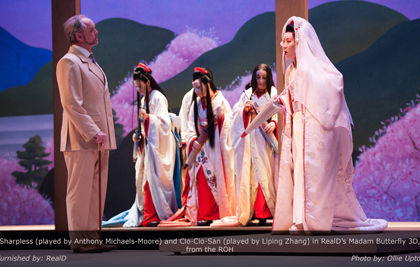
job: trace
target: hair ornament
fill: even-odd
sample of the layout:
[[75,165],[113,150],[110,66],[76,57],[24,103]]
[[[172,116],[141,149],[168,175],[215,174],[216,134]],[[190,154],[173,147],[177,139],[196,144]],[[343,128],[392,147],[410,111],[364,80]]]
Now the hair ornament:
[[199,67],[195,67],[194,70],[193,77],[193,81],[197,79],[201,79],[202,82],[206,84],[211,80],[209,77],[209,72],[204,69]]
[[209,73],[205,70],[199,67],[195,67],[194,70],[194,72],[201,72],[205,74],[207,74]]
[[139,67],[143,68],[146,72],[150,72],[150,70],[145,64],[141,63],[139,63],[138,66]]

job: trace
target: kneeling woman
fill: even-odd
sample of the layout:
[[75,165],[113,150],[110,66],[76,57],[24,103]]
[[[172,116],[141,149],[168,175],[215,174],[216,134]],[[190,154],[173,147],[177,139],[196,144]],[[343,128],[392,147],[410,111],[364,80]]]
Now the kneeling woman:
[[[192,225],[209,225],[211,221],[229,216],[234,216],[236,209],[236,200],[234,170],[233,159],[233,151],[230,138],[230,132],[232,117],[232,112],[228,102],[223,96],[221,92],[217,90],[206,69],[202,68],[194,68],[193,81],[194,92],[193,99],[194,103],[191,108],[186,135],[187,145],[187,151],[191,152],[192,148],[200,151],[197,155],[187,174],[185,184],[185,189],[183,193],[184,200],[189,208],[193,220]],[[197,137],[205,131],[208,135],[208,139],[201,144],[197,141]]]
[[[168,219],[177,209],[175,192],[173,183],[173,179],[175,160],[176,144],[171,131],[171,120],[168,111],[168,102],[162,90],[151,75],[152,71],[143,64],[140,63],[133,74],[133,82],[139,92],[145,96],[142,98],[139,113],[142,122],[141,136],[137,140],[133,135],[133,141],[139,141],[139,150],[135,166],[136,170],[136,186],[137,192],[136,199],[136,203],[138,215],[138,221],[133,223],[131,219],[124,226],[157,226],[159,221]],[[133,207],[129,213],[133,213]]]

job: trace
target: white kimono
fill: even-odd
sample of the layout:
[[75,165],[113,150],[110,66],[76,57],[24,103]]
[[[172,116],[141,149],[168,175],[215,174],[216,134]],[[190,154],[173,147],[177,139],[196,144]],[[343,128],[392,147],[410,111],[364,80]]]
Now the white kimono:
[[[245,126],[250,122],[250,116],[247,118],[244,113],[244,104],[252,95],[252,87],[243,94],[233,108],[232,140],[234,151],[234,156],[236,176],[238,203],[237,216],[240,223],[245,226],[251,220],[254,213],[254,204],[257,198],[258,186],[261,188],[267,205],[272,216],[274,216],[275,202],[275,189],[277,184],[278,174],[278,157],[270,146],[266,141],[259,129],[254,130],[243,138],[240,137],[245,130]],[[251,99],[257,107],[258,112],[278,91],[273,87],[271,90],[271,96],[264,94],[259,98],[254,94]],[[277,114],[271,118],[277,124]]]
[[186,143],[186,133],[188,126],[189,112],[190,114],[191,106],[193,105],[192,98],[194,90],[194,88],[190,90],[184,95],[179,113],[179,116],[181,120],[181,137],[182,143]]
[[[144,190],[146,182],[148,182],[153,201],[154,206],[160,220],[166,220],[176,212],[178,208],[177,206],[173,180],[175,161],[176,145],[175,140],[171,131],[171,122],[168,110],[168,102],[164,95],[157,90],[153,90],[150,94],[149,103],[150,112],[144,121],[142,129],[142,136],[145,137],[145,144],[142,151],[139,150],[135,166],[136,170],[136,201],[131,210],[128,216],[129,220],[123,225],[126,227],[141,225],[144,218]],[[141,105],[145,110],[145,96],[141,101]]]
[[[219,217],[222,218],[235,215],[236,205],[235,178],[234,174],[233,151],[231,143],[231,132],[232,112],[228,102],[223,96],[221,92],[217,91],[212,99],[213,113],[219,106],[223,105],[225,113],[223,123],[217,123],[218,119],[216,115],[214,120],[215,124],[215,132],[214,147],[211,148],[209,139],[202,147],[201,152],[197,155],[196,160],[188,170],[190,179],[188,186],[189,188],[187,199],[187,204],[193,219],[192,225],[197,225],[198,210],[197,187],[197,174],[201,167],[206,177],[207,183],[218,206],[219,213]],[[186,133],[187,147],[187,152],[197,137],[195,129],[194,114],[194,106],[193,104],[189,115],[188,128]],[[207,109],[203,109],[200,99],[198,102],[198,116],[201,121],[207,119]]]
[[283,127],[279,171],[279,175],[273,231],[284,231],[289,229],[293,232],[302,230],[309,234],[314,231],[380,231],[386,229],[388,222],[378,219],[367,219],[353,191],[352,182],[354,171],[351,155],[353,148],[351,129],[352,120],[344,96],[342,75],[329,60],[323,50],[314,29],[306,20],[296,17],[291,17],[283,28],[283,36],[285,32],[286,25],[293,22],[295,30],[297,68],[295,69],[290,65],[287,69],[285,77],[285,89],[280,96],[284,106],[282,123]]

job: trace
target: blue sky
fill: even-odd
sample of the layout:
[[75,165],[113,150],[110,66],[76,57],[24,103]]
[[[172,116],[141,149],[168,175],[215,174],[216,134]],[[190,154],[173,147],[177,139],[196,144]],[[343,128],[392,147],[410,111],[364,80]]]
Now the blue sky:
[[[162,27],[178,33],[184,32],[187,26],[201,31],[208,30],[213,26],[221,44],[229,42],[240,27],[249,19],[259,14],[275,10],[275,0],[242,0],[238,1],[214,0],[158,0],[154,1],[146,0],[81,0],[81,7],[82,13],[93,19],[95,23],[108,18],[127,18],[144,24]],[[14,1],[0,1],[0,26],[26,44],[32,46],[51,50],[52,44],[51,27],[51,0],[14,0]],[[380,4],[396,10],[412,20],[420,17],[420,0],[369,0],[368,2]],[[329,0],[308,0],[308,8],[310,9],[326,2],[333,2]]]

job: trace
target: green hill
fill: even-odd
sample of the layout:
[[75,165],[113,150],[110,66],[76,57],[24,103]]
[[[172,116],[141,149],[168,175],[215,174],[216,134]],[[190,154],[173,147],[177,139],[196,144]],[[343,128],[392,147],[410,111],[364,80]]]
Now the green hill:
[[[276,58],[275,53],[276,46],[275,33],[275,12],[268,12],[255,17],[243,25],[230,43],[212,50],[204,54],[192,63],[190,67],[171,79],[161,84],[168,96],[170,108],[179,108],[183,96],[191,87],[191,80],[193,68],[197,66],[204,66],[209,68],[213,71],[215,78],[215,85],[224,87],[233,81],[236,77],[245,75],[245,70],[251,71],[258,63],[274,64]],[[384,6],[360,1],[340,1],[323,4],[309,11],[309,20],[316,30],[327,55],[334,64],[343,59],[357,54],[367,49],[387,31],[395,25],[408,20],[405,16]]]
[[272,65],[275,61],[275,51],[276,47],[275,34],[275,12],[267,12],[253,18],[243,25],[230,43],[216,48],[202,55],[185,70],[169,80],[161,84],[162,89],[164,90],[169,100],[169,106],[172,108],[180,107],[181,102],[184,95],[191,87],[193,68],[198,66],[210,68],[214,75],[214,79],[216,86],[224,87],[232,82],[236,77],[246,75],[245,70],[252,70],[257,65],[261,63],[266,63]]
[[156,56],[162,52],[175,36],[174,32],[158,27],[144,25],[130,20],[115,18],[101,21],[96,26],[98,32],[99,44],[92,49],[95,56],[107,76],[111,93],[114,91],[119,84],[129,72],[131,73],[140,60],[144,60],[148,62],[152,61]]
[[[173,32],[158,27],[143,25],[133,21],[124,19],[108,19],[97,23],[96,27],[99,32],[99,44],[92,49],[95,57],[107,75],[110,91],[113,92],[126,75],[133,70],[133,67],[137,65],[140,59],[148,61],[152,61],[158,54],[162,52],[175,36]],[[10,88],[0,93],[0,116],[15,116],[45,114],[49,114],[53,113],[53,100],[52,63],[51,61],[44,65],[28,85]]]
[[51,61],[42,67],[31,82],[27,85],[10,88],[0,93],[0,117],[7,116],[37,115],[40,114],[53,114],[53,103],[52,74],[53,72],[52,67],[52,63]]
[[362,52],[368,48],[386,32],[394,26],[402,22],[409,21],[406,17],[396,11],[380,5],[362,1],[338,1],[324,4],[314,8],[309,11],[309,20],[316,31],[326,53],[331,61],[335,64],[344,59]]
[[401,108],[406,107],[406,104],[416,97],[416,93],[420,93],[420,75],[418,75],[420,67],[420,56],[419,52],[420,44],[420,35],[415,33],[420,32],[420,19],[412,21],[404,22],[394,27],[386,33],[376,42],[364,52],[339,62],[336,66],[343,74],[346,99],[355,124],[355,128],[353,132],[355,150],[363,144],[369,146],[369,137],[373,136],[376,130],[382,128],[381,122],[383,122],[399,113]]

